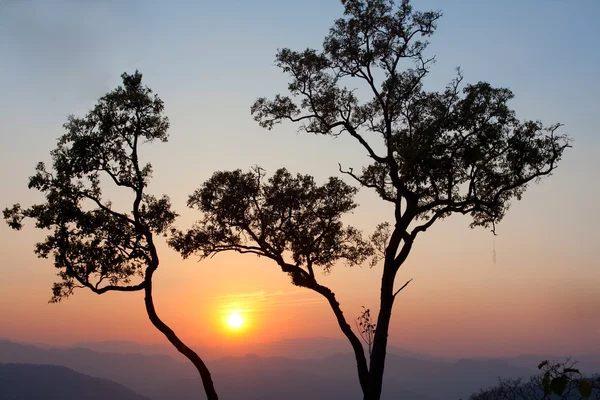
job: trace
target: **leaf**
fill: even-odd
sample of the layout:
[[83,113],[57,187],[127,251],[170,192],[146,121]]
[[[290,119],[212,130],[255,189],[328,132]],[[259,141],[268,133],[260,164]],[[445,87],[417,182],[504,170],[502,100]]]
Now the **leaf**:
[[580,379],[578,386],[578,390],[582,397],[586,399],[590,399],[592,392],[592,387],[590,382],[586,379],[582,379],[581,381]]
[[551,388],[550,384],[551,380],[550,371],[547,371],[544,375],[542,381],[542,383],[545,395],[546,394],[550,394],[551,392]]
[[541,371],[541,369],[549,364],[548,360],[545,360],[538,365],[538,369],[540,369]]
[[562,396],[562,395],[566,389],[569,383],[569,379],[566,376],[562,375],[551,380],[550,385],[552,392],[560,396]]

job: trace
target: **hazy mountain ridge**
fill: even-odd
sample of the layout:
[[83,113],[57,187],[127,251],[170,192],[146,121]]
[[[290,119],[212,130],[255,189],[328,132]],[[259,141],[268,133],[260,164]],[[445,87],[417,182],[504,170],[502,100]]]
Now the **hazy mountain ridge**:
[[78,400],[82,399],[91,400],[151,400],[147,397],[138,395],[125,386],[109,380],[91,377],[62,366],[25,364],[0,364],[0,397],[4,400],[31,400],[35,399],[54,400]]
[[[227,357],[238,357],[250,354],[256,354],[266,357],[287,357],[297,359],[308,359],[321,358],[341,353],[348,353],[352,351],[348,342],[344,339],[321,337],[315,338],[305,338],[285,339],[267,343],[239,344],[232,344],[226,347],[191,346],[206,360],[212,360]],[[102,341],[100,342],[81,342],[64,348],[83,348],[95,351],[128,354],[169,355],[177,359],[182,357],[170,344],[145,344],[129,341]],[[388,345],[388,354],[392,354],[429,360],[442,361],[450,359],[418,353],[395,346]]]
[[80,348],[52,348],[44,349],[34,346],[14,343],[9,341],[0,341],[0,362],[9,363],[49,364],[64,366],[87,375],[108,379],[123,384],[136,392],[146,395],[150,392],[146,390],[156,384],[178,377],[195,377],[193,365],[177,361],[167,355],[154,355],[102,353]]
[[[296,359],[288,357],[267,357],[255,355],[221,357],[208,362],[217,388],[224,399],[240,400],[255,399],[271,400],[285,398],[292,400],[344,398],[349,400],[362,398],[356,376],[354,355],[346,353],[311,359]],[[44,348],[0,340],[0,362],[19,362],[62,365],[88,375],[110,379],[154,400],[179,399],[195,399],[201,389],[200,382],[193,367],[184,360],[180,361],[166,355],[125,354],[101,352],[80,348]],[[432,357],[404,356],[389,354],[384,387],[384,398],[403,398],[409,400],[442,400],[464,398],[479,390],[496,384],[499,377],[512,377],[527,376],[535,373],[541,356],[527,356],[505,359],[464,359],[456,361],[435,361]],[[600,364],[600,356],[590,356],[591,362]],[[133,348],[130,343],[125,348]],[[105,348],[111,347],[104,343]]]

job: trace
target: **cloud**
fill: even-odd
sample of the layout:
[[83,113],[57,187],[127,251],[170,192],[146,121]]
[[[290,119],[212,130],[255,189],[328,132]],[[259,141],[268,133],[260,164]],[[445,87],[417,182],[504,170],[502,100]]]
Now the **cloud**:
[[237,309],[249,312],[260,312],[282,307],[304,307],[322,304],[325,300],[307,290],[295,290],[291,291],[279,291],[270,293],[263,291],[235,294],[231,294],[214,297],[214,300],[218,303],[216,307],[221,310],[228,310]]
[[213,298],[219,300],[225,299],[229,299],[252,298],[265,298],[281,296],[286,295],[295,295],[307,293],[303,290],[297,289],[299,290],[285,291],[280,291],[269,293],[262,291],[252,292],[248,293],[234,294],[230,294],[217,296]]

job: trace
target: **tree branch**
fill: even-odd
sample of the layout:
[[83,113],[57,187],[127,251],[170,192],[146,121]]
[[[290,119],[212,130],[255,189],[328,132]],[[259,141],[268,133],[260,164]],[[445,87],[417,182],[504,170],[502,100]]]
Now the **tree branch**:
[[93,201],[99,208],[108,213],[131,224],[135,227],[139,225],[137,222],[131,219],[124,214],[115,211],[111,209],[105,205],[101,203],[99,199],[95,197],[84,192],[78,192],[81,196]]
[[361,135],[356,132],[355,128],[349,124],[345,123],[345,128],[349,133],[352,136],[357,139],[362,146],[366,149],[372,159],[379,163],[386,163],[386,158],[377,155],[371,147]]
[[362,186],[376,190],[380,197],[385,200],[389,202],[395,203],[396,199],[389,197],[385,191],[385,188],[380,187],[374,184],[371,184],[367,182],[353,173],[353,168],[349,168],[348,170],[343,170],[341,165],[342,164],[338,163],[339,171],[342,173],[350,176],[358,182]]
[[397,294],[405,288],[413,279],[412,278],[408,281],[393,294],[394,299],[395,298]]

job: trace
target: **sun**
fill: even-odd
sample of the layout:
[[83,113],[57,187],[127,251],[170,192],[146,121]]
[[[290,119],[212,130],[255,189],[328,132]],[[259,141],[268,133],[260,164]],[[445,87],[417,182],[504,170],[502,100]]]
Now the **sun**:
[[227,323],[230,327],[234,329],[238,329],[242,327],[244,323],[244,320],[240,313],[231,313],[227,318]]

